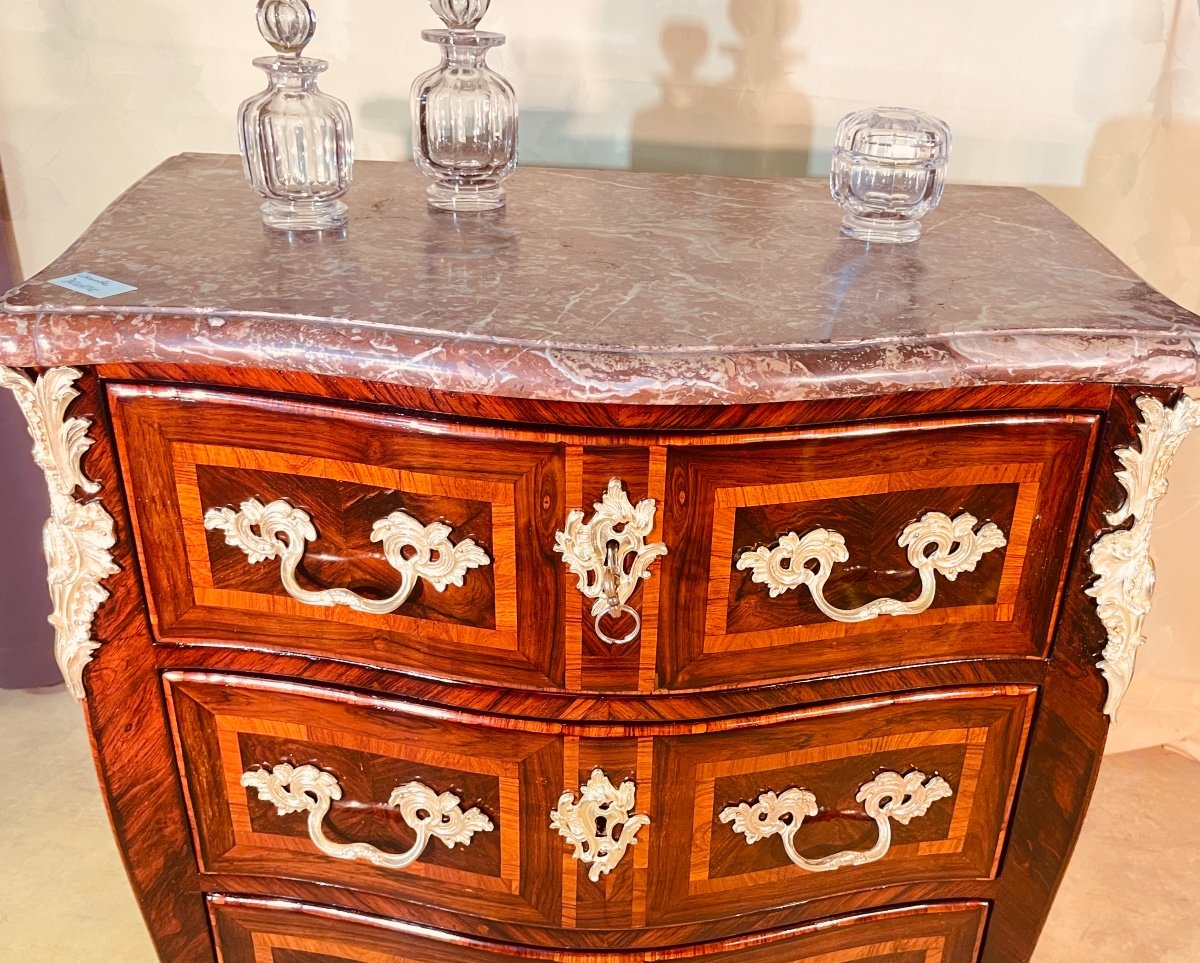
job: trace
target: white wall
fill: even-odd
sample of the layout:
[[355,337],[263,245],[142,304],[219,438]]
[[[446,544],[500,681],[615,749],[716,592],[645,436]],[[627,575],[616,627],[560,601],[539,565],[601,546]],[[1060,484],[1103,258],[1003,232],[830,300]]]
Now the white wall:
[[[1072,189],[1112,175],[1109,156],[1145,118],[1162,71],[1170,12],[1157,0],[1013,0],[1002,4],[966,4],[958,0],[928,0],[919,7],[881,0],[614,0],[495,0],[486,25],[508,32],[513,42],[493,57],[521,92],[525,163],[614,166],[674,164],[759,172],[824,173],[834,123],[848,109],[883,102],[916,103],[948,119],[959,136],[953,174],[959,180],[1056,185]],[[0,143],[27,271],[41,269],[111,197],[163,157],[178,150],[233,150],[236,105],[263,83],[250,58],[269,52],[253,26],[253,0],[109,0],[101,5],[69,0],[4,0],[0,28]],[[407,90],[412,77],[433,62],[434,49],[419,39],[420,28],[437,23],[423,0],[315,0],[321,19],[311,53],[333,63],[324,83],[354,109],[361,157],[399,158],[407,148]],[[1096,211],[1097,224],[1112,229],[1114,214]],[[1190,28],[1197,14],[1189,3],[1184,14]]]
[[[945,118],[958,135],[952,175],[956,180],[1035,185],[1170,296],[1200,311],[1200,32],[1196,4],[1188,0],[1021,0],[989,4],[931,0],[918,5],[872,0],[496,0],[485,24],[512,39],[492,60],[516,85],[522,102],[522,154],[525,164],[580,165],[791,175],[824,174],[835,121],[849,109],[883,103],[917,104]],[[117,193],[166,156],[184,150],[233,151],[235,108],[262,83],[249,60],[267,52],[254,27],[253,0],[108,0],[4,0],[0,21],[0,148],[24,271],[31,274],[57,255]],[[422,0],[315,0],[321,21],[310,53],[333,62],[324,86],[347,101],[356,115],[359,156],[395,160],[408,151],[407,91],[411,78],[433,62],[434,50],[419,39],[420,28],[437,23]],[[1149,646],[1114,745],[1121,748],[1200,733],[1200,635],[1190,616],[1191,543],[1200,535],[1200,442],[1185,450],[1155,543],[1160,560],[1160,594]]]

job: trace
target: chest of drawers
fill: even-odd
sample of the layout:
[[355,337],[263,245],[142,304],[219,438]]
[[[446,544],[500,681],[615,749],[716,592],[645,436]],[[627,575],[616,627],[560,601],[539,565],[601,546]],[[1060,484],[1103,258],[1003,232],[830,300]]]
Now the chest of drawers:
[[[1173,449],[1200,415],[1178,388],[1195,382],[1197,320],[1147,289],[1068,222],[1022,192],[964,189],[947,197],[962,207],[911,250],[874,250],[840,239],[814,185],[527,171],[540,201],[496,219],[429,215],[396,167],[368,164],[351,233],[316,244],[259,233],[229,159],[191,156],[168,162],[115,205],[63,260],[10,296],[1,315],[6,385],[19,395],[53,496],[47,539],[60,663],[85,706],[114,829],[159,952],[167,963],[716,960],[751,963],[1014,963],[1029,959],[1083,820],[1109,723],[1130,676],[1150,590],[1148,531]],[[123,303],[64,303],[44,279],[86,269],[138,285]],[[198,178],[229,197],[228,211],[171,233],[170,199]],[[1002,210],[1007,216],[985,244],[960,222]]]

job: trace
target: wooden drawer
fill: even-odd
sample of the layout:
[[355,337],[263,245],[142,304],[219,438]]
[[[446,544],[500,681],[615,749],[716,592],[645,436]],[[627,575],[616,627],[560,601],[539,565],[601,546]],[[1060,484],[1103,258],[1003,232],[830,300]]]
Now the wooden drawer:
[[[976,658],[1044,658],[1048,650],[1093,446],[1096,418],[1086,415],[1027,415],[819,429],[762,436],[623,436],[610,447],[573,435],[462,427],[374,412],[205,391],[113,386],[111,399],[156,633],[161,642],[267,648],[504,687],[633,692],[731,687]],[[657,509],[646,542],[666,544],[627,599],[642,628],[628,644],[606,645],[556,541],[574,508],[587,520],[613,477],[634,505],[649,496]],[[823,579],[784,586],[771,580],[820,569]],[[633,620],[607,624],[618,638]],[[790,537],[798,550],[781,562]]]
[[[724,917],[892,884],[989,878],[996,870],[1035,696],[1030,687],[949,690],[687,725],[586,726],[469,714],[280,681],[172,672],[165,677],[167,696],[203,873],[261,877],[258,892],[270,892],[272,878],[307,880],[405,899],[475,916],[554,927],[626,929]],[[843,850],[875,852],[874,858],[833,871],[812,871],[790,861],[780,837],[750,843],[727,811],[754,805],[765,792],[787,798],[787,791],[811,793],[812,819],[798,825],[793,849],[813,861]],[[905,777],[918,781],[910,789],[923,805],[879,819],[861,798],[865,787]],[[586,801],[605,802],[609,841],[594,832]],[[434,805],[446,814],[445,838],[419,824]],[[408,860],[384,866],[377,857],[385,852]],[[576,844],[593,858],[573,861]],[[570,840],[573,816],[584,834]]]
[[[1035,691],[1025,686],[918,693],[893,699],[836,704],[693,734],[661,736],[654,744],[654,837],[650,853],[648,918],[658,923],[693,922],[897,883],[993,878],[999,869],[1009,815],[1017,786],[1035,702]],[[872,799],[884,809],[898,803],[895,815],[872,818]],[[784,841],[789,837],[799,863],[790,856]]]
[[[493,440],[451,435],[444,424],[344,409],[209,392],[113,386],[110,394],[157,636],[169,642],[219,642],[294,651],[450,677],[534,687],[561,687],[564,675],[563,612],[565,573],[553,549],[555,529],[565,515],[562,446],[514,440],[499,446]],[[418,578],[404,603],[391,612],[355,610],[327,590],[346,589],[363,599],[384,601],[403,584],[379,540],[396,530],[398,553],[412,555],[403,526],[385,527],[401,512],[419,527],[442,523],[448,531],[429,557],[435,563],[468,541],[475,547],[451,583]],[[303,512],[310,526],[294,513],[282,522],[304,549],[295,580],[302,590],[326,594],[305,600],[291,596],[282,582],[283,559],[265,559],[251,532],[241,548],[211,522],[213,512],[237,513],[248,501]]]
[[984,903],[966,902],[907,907],[881,912],[842,917],[816,924],[715,943],[656,950],[593,952],[556,950],[477,941],[366,916],[289,902],[242,899],[217,895],[210,898],[210,913],[224,963],[497,963],[515,960],[538,960],[559,963],[634,963],[638,961],[696,960],[729,963],[975,963],[988,907]]
[[[307,880],[360,889],[516,923],[558,924],[562,911],[562,846],[548,827],[548,817],[563,786],[561,737],[553,726],[505,725],[499,720],[434,710],[394,700],[383,701],[344,692],[228,676],[205,676],[168,673],[168,706],[184,773],[202,871]],[[453,792],[464,815],[476,809],[483,817],[464,838],[449,842],[431,837],[415,861],[401,869],[326,854],[313,843],[308,828],[313,821],[333,841],[366,844],[395,855],[410,852],[419,840],[396,806],[387,805],[395,790],[418,780],[436,795]],[[329,813],[282,812],[256,789],[242,785],[244,773],[271,773],[282,763],[338,783],[318,789],[331,804]],[[304,792],[298,773],[295,783],[280,787],[283,794]]]
[[[663,536],[672,551],[663,561],[658,683],[670,689],[738,685],[977,657],[1043,657],[1048,650],[1093,450],[1097,418],[1081,415],[1017,415],[1001,418],[881,425],[807,432],[786,441],[671,449],[667,464]],[[885,598],[907,603],[921,598],[924,579],[932,595],[925,610],[901,615],[854,611]],[[775,580],[765,564],[785,556],[784,569],[820,571],[829,581],[816,587]],[[918,571],[912,557],[942,556],[942,570]],[[815,595],[823,596],[834,617],[818,609]],[[784,551],[784,537],[796,535],[795,550]]]

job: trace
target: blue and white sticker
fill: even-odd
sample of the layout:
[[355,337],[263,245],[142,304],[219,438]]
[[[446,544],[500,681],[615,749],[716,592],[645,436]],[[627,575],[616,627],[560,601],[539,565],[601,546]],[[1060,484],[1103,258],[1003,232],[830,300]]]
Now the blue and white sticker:
[[100,299],[136,291],[136,287],[88,272],[82,272],[50,280],[50,283],[75,292]]

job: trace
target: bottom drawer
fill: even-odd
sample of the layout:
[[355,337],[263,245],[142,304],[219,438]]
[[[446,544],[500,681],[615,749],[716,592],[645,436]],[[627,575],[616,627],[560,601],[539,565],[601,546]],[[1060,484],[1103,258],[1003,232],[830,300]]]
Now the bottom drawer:
[[359,914],[278,900],[258,900],[215,895],[208,898],[223,963],[491,963],[515,960],[553,961],[557,963],[632,963],[636,961],[697,960],[730,963],[975,963],[988,908],[985,903],[971,902],[914,906],[850,916],[716,943],[655,950],[619,951],[565,951],[477,941]]

